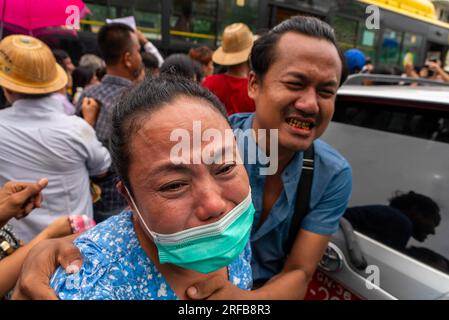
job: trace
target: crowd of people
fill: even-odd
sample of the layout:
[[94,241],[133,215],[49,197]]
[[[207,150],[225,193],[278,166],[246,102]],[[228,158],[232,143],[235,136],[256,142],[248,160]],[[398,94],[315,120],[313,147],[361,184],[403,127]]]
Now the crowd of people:
[[[350,165],[334,148],[320,140],[332,117],[337,90],[347,77],[345,57],[339,49],[333,29],[323,21],[312,17],[298,16],[286,20],[264,34],[256,37],[244,23],[235,23],[225,28],[221,46],[215,51],[203,46],[165,57],[141,32],[121,23],[105,24],[98,33],[99,56],[86,53],[76,67],[63,50],[51,50],[37,38],[21,35],[8,36],[0,42],[0,82],[8,105],[0,113],[0,226],[0,273],[0,296],[9,294],[15,299],[302,299],[332,234],[338,229],[339,221],[346,210],[351,192],[352,178]],[[232,157],[221,162],[173,163],[172,151],[176,144],[170,133],[181,128],[193,136],[195,121],[201,121],[201,134],[212,130],[221,133],[234,129],[238,146],[227,141],[222,148],[231,150]],[[261,175],[260,170],[266,163],[258,157],[256,163],[241,161],[239,151],[246,147],[274,159],[278,169],[273,175]],[[201,140],[200,146],[189,146],[193,158],[216,146],[216,141]],[[267,140],[277,139],[277,150],[272,149]],[[261,134],[274,129],[277,133],[273,136]],[[214,64],[223,68],[221,73],[214,72]]]
[[[355,48],[345,51],[345,57],[349,75],[364,74],[399,76],[405,78],[429,80],[439,82],[449,82],[449,74],[443,69],[441,60],[432,56],[421,66],[415,66],[413,63],[413,57],[411,53],[405,55],[403,63],[403,68],[393,65],[380,64],[375,66],[370,57],[365,55],[361,50]],[[405,83],[402,81],[391,81],[387,82],[366,80],[362,82],[365,85],[370,85],[377,84],[382,85],[389,84],[418,86],[424,84],[417,81],[413,81],[409,83]]]

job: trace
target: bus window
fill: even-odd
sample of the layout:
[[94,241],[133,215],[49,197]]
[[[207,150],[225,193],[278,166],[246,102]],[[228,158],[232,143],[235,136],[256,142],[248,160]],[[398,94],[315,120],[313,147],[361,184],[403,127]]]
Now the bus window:
[[337,16],[334,20],[334,26],[338,42],[342,49],[345,51],[356,47],[357,43],[357,38],[358,20],[351,19],[344,17]]
[[358,37],[357,42],[357,48],[364,52],[365,55],[371,57],[373,62],[377,60],[376,48],[379,35],[379,31],[374,29],[369,31],[366,27],[365,23],[359,23]]
[[388,28],[384,30],[380,57],[380,63],[390,65],[398,65],[400,62],[400,49],[402,38],[403,33],[401,32],[395,31]]
[[227,1],[219,1],[218,22],[218,32],[219,36],[222,34],[225,27],[233,23],[240,22],[244,23],[254,32],[256,32],[255,28],[258,23],[258,19],[263,18],[258,16],[259,0],[252,0],[238,1],[232,0],[234,1],[229,0]]
[[134,8],[134,14],[138,28],[150,39],[161,40],[161,1],[152,1],[150,2],[146,0],[136,0]]
[[175,0],[173,4],[173,13],[170,19],[170,25],[171,29],[170,34],[173,42],[189,42],[193,44],[199,44],[213,46],[215,45],[216,31],[217,1],[213,0],[201,0],[191,1]]
[[127,3],[120,0],[85,0],[86,3],[92,14],[87,15],[81,22],[82,27],[84,31],[98,32],[101,26],[104,25],[107,18],[111,19],[116,18],[130,16],[134,16],[136,21],[137,26],[148,38],[160,40],[161,16],[161,1],[153,1],[150,3],[145,0],[136,0],[131,3]]
[[409,33],[405,33],[404,36],[404,41],[401,56],[401,61],[402,65],[407,54],[411,54],[411,57],[413,57],[413,64],[415,65],[419,62],[417,61],[422,61],[422,58],[420,54],[421,49],[423,45],[423,37]]

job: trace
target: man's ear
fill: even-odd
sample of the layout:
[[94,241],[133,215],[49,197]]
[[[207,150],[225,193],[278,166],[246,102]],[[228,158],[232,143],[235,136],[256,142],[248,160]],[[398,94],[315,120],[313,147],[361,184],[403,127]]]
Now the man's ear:
[[130,52],[125,52],[122,57],[124,65],[128,68],[131,68],[132,67],[131,54]]
[[[133,202],[131,200],[130,195],[127,191],[125,187],[125,184],[120,180],[121,181],[117,182],[116,187],[117,191],[125,198],[127,202],[129,207],[134,210]],[[129,192],[131,192],[130,190]]]
[[257,78],[257,77],[254,71],[250,71],[248,75],[248,96],[254,100],[257,97],[259,89],[259,84]]

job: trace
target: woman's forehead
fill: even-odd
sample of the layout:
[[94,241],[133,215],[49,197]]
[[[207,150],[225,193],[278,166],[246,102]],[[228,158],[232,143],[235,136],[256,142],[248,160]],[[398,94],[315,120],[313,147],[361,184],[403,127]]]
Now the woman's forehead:
[[216,131],[220,133],[224,138],[230,129],[232,130],[229,124],[224,117],[203,99],[186,97],[180,97],[151,114],[151,116],[144,118],[141,127],[135,132],[131,142],[131,152],[133,152],[134,146],[138,148],[144,148],[160,152],[164,149],[171,148],[179,141],[179,137],[193,141],[199,133],[202,138],[204,132]]
[[205,99],[192,97],[181,96],[166,104],[161,108],[153,113],[145,122],[143,126],[143,130],[152,132],[157,131],[167,131],[178,129],[193,130],[193,122],[200,122],[204,128],[209,127],[215,127],[216,129],[223,130],[230,127],[228,123],[225,119],[213,105]]

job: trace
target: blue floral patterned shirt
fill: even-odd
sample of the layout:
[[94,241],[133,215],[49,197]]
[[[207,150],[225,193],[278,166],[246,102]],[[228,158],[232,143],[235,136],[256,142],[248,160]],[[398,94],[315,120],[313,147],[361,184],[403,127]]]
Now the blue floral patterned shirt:
[[[81,251],[84,261],[78,274],[68,274],[60,267],[53,276],[51,283],[60,299],[67,300],[173,300],[178,298],[161,273],[157,269],[141,247],[132,223],[132,211],[125,211],[120,214],[112,217],[91,229],[76,239],[74,243]],[[241,255],[228,266],[228,279],[235,285],[241,289],[250,290],[252,286],[252,275],[250,263],[251,259],[251,251],[248,243]]]

